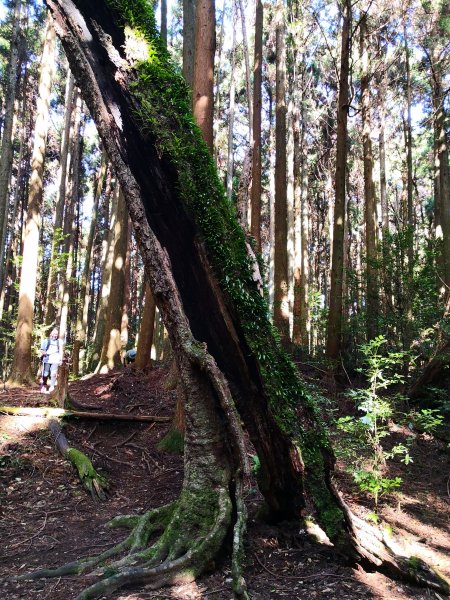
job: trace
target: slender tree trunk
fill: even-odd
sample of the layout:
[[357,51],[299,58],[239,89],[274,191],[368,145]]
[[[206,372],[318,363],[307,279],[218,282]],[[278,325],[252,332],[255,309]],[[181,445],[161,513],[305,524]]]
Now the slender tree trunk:
[[144,306],[140,326],[135,364],[137,369],[146,369],[151,363],[151,352],[153,341],[153,335],[155,323],[155,312],[156,306],[152,292],[150,287],[147,282],[145,285],[145,293]]
[[194,72],[194,66],[195,62],[194,58],[195,50],[195,16],[196,0],[183,0],[183,73],[186,81],[190,89],[193,90]]
[[352,6],[350,0],[345,0],[344,7],[343,22],[341,42],[341,57],[338,100],[337,119],[335,186],[335,198],[333,234],[331,280],[330,285],[329,310],[327,337],[327,356],[335,361],[339,356],[341,349],[342,321],[342,299],[344,254],[344,224],[346,216],[345,206],[346,202],[346,174],[347,152],[347,127],[349,95],[349,72],[351,24],[351,14]]
[[161,26],[160,31],[161,39],[165,47],[166,46],[167,48],[167,0],[160,0],[161,18]]
[[[11,226],[9,232],[7,228],[5,239],[5,243],[0,250],[0,264],[5,264],[3,278],[0,282],[0,321],[2,320],[5,306],[5,302],[8,290],[12,287],[13,281],[9,275],[11,271],[11,261],[13,254],[15,231],[17,224],[17,216],[19,203],[24,194],[24,181],[26,177],[26,170],[23,163],[27,160],[27,128],[25,124],[26,120],[27,102],[26,94],[22,94],[21,123],[19,138],[19,149],[17,162],[18,168],[13,196],[13,205],[11,213]],[[24,76],[23,87],[25,89],[28,77]],[[5,253],[5,248],[7,248],[5,257],[3,254]],[[7,222],[3,223],[6,227]]]
[[69,306],[72,284],[72,275],[74,264],[74,248],[76,233],[76,212],[78,204],[79,192],[79,176],[81,155],[80,148],[81,107],[82,103],[81,97],[77,94],[74,110],[74,119],[73,134],[71,140],[72,149],[70,153],[70,159],[69,174],[67,190],[67,199],[65,203],[65,212],[63,232],[64,236],[63,247],[65,259],[65,263],[62,273],[58,300],[60,305],[59,320],[59,339],[66,340],[68,336],[68,326]]
[[234,159],[234,149],[233,140],[235,108],[235,79],[236,45],[236,36],[237,14],[236,4],[233,2],[232,20],[233,26],[231,55],[230,80],[229,102],[228,119],[228,138],[227,161],[227,166],[226,187],[228,200],[231,202],[233,194],[233,181]]
[[64,127],[61,141],[60,156],[60,164],[57,177],[57,194],[53,224],[53,233],[51,253],[47,286],[47,296],[45,314],[45,321],[48,328],[55,326],[58,310],[56,303],[58,277],[60,270],[57,263],[60,257],[60,247],[62,242],[61,237],[66,197],[67,175],[68,169],[71,162],[70,150],[70,144],[73,137],[73,110],[76,100],[76,93],[74,87],[74,77],[68,69],[66,84],[65,101],[65,114]]
[[80,365],[79,361],[80,351],[87,339],[88,316],[90,296],[90,282],[89,275],[92,270],[93,262],[93,248],[99,203],[105,180],[107,161],[106,153],[103,150],[100,168],[97,178],[97,182],[95,188],[94,201],[92,209],[92,215],[86,247],[85,261],[81,278],[75,335],[72,356],[72,370],[75,376],[80,375]]
[[262,193],[261,176],[261,121],[262,99],[262,44],[263,22],[263,6],[261,0],[256,0],[255,29],[254,63],[253,98],[253,125],[252,130],[253,134],[252,149],[252,167],[251,190],[251,235],[255,238],[257,251],[261,253],[261,197]]
[[276,11],[276,152],[275,175],[275,238],[274,261],[274,323],[278,328],[283,343],[288,345],[290,337],[289,333],[288,270],[287,241],[288,228],[287,199],[286,126],[286,79],[285,28],[283,3],[279,0]]
[[195,54],[193,89],[193,111],[196,121],[212,154],[214,145],[213,136],[214,98],[213,88],[214,84],[215,30],[215,0],[197,0],[196,9]]
[[96,371],[103,373],[121,366],[121,352],[122,348],[121,335],[121,326],[123,310],[125,282],[125,262],[128,240],[128,215],[123,192],[119,186],[116,218],[111,220],[111,228],[113,228],[112,258],[112,267],[106,326],[103,339],[102,353]]
[[294,171],[296,175],[295,182],[295,206],[294,210],[296,225],[295,224],[296,238],[295,246],[296,250],[296,265],[294,271],[294,298],[293,343],[308,350],[308,322],[309,318],[308,301],[308,285],[309,271],[308,248],[308,187],[307,166],[305,142],[305,132],[307,125],[307,119],[304,107],[305,103],[304,92],[302,89],[300,103],[300,110],[296,109],[294,124]]
[[12,34],[10,46],[9,61],[6,82],[4,113],[4,118],[0,152],[0,286],[4,279],[4,266],[5,246],[9,208],[9,187],[13,158],[13,126],[15,113],[14,108],[17,87],[19,83],[21,66],[24,52],[24,38],[20,28],[20,22],[21,0],[16,0],[13,5]]
[[370,82],[370,56],[369,37],[367,23],[367,14],[364,14],[360,20],[360,54],[362,67],[361,84],[361,101],[364,175],[366,264],[366,292],[367,296],[366,307],[366,328],[368,340],[374,339],[378,333],[379,297],[378,293],[379,287],[379,277],[377,263],[377,202],[373,177],[373,165],[374,161],[371,136],[372,131]]
[[9,384],[34,383],[34,374],[32,370],[32,339],[34,304],[36,288],[39,236],[41,224],[41,212],[43,192],[43,177],[45,153],[48,129],[49,103],[54,67],[55,33],[52,16],[48,16],[46,27],[44,47],[42,56],[36,117],[32,166],[23,252],[22,268],[20,282],[19,300],[14,355]]
[[253,110],[252,93],[250,77],[250,65],[248,44],[247,35],[245,12],[242,0],[235,0],[238,1],[241,18],[241,24],[243,40],[243,46],[245,65],[245,77],[247,97],[248,107],[249,138],[250,147],[252,145],[253,135],[252,131],[253,123]]
[[105,215],[105,225],[104,238],[102,242],[101,271],[101,290],[99,295],[95,321],[95,329],[93,337],[91,357],[89,362],[91,367],[97,366],[100,360],[102,350],[108,311],[108,306],[110,294],[112,268],[113,264],[113,245],[114,239],[113,235],[117,211],[119,187],[116,179],[115,182],[115,187],[112,193],[111,211],[108,204],[109,196],[105,195],[106,202],[104,207]]
[[217,45],[217,59],[215,60],[216,70],[216,81],[214,103],[214,110],[215,114],[214,123],[214,156],[216,164],[220,158],[219,151],[220,142],[218,133],[220,125],[222,108],[221,103],[222,75],[222,59],[224,43],[225,26],[226,16],[225,12],[226,0],[223,0],[222,7],[219,38]]

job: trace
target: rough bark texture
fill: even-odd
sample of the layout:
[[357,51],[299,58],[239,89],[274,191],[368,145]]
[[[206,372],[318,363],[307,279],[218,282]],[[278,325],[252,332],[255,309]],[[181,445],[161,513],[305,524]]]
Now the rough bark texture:
[[[233,574],[236,588],[244,595],[239,569],[244,511],[241,498],[242,478],[248,467],[236,405],[260,458],[262,470],[260,484],[272,518],[297,518],[303,510],[314,514],[336,543],[343,542],[350,553],[355,547],[352,522],[331,482],[332,454],[313,401],[299,379],[292,363],[277,342],[267,316],[267,307],[252,276],[252,264],[248,256],[245,237],[225,197],[209,153],[189,113],[189,100],[183,80],[170,69],[166,53],[155,35],[155,21],[147,2],[93,2],[77,0],[76,6],[67,0],[46,0],[56,18],[58,32],[123,189],[153,293],[167,329],[186,396],[185,475],[181,495],[173,507],[164,507],[168,514],[163,533],[153,547],[112,564],[114,575],[106,575],[79,597],[90,598],[127,584],[146,582],[155,587],[187,576],[194,578],[222,546],[228,529],[235,523]],[[124,39],[125,24],[144,33],[153,50],[139,63]],[[75,573],[85,569],[85,562],[78,561]]]
[[195,56],[193,82],[193,110],[196,121],[212,154],[214,145],[213,136],[214,96],[213,90],[214,82],[214,61],[216,41],[215,36],[215,0],[197,0],[196,11],[195,50]]
[[342,318],[342,298],[344,254],[344,226],[346,215],[345,207],[346,203],[346,172],[347,150],[347,128],[349,93],[349,86],[351,19],[351,0],[345,0],[341,41],[341,58],[337,115],[336,163],[335,176],[335,198],[333,232],[332,257],[328,327],[327,332],[327,353],[328,357],[335,360],[339,357],[341,346]]
[[288,264],[287,245],[288,229],[287,198],[286,117],[287,112],[286,103],[286,63],[284,9],[283,4],[278,2],[276,12],[276,110],[275,151],[276,155],[275,162],[275,213],[274,282],[274,322],[280,333],[283,343],[288,344],[290,336],[289,331],[288,277]]

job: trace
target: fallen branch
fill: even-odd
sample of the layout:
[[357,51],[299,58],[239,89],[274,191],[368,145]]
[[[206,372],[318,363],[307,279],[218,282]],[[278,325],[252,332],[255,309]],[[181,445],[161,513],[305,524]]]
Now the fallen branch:
[[47,407],[24,407],[0,406],[0,413],[16,416],[32,416],[46,418],[69,418],[73,417],[93,419],[104,420],[132,421],[139,422],[158,422],[163,423],[171,421],[171,417],[167,417],[148,415],[115,414],[89,411],[82,411],[66,410],[61,408]]
[[57,420],[53,418],[49,420],[48,426],[54,437],[56,446],[64,458],[68,459],[76,469],[83,486],[88,490],[93,498],[106,499],[105,491],[108,487],[108,482],[104,477],[97,473],[90,460],[84,453],[70,446],[62,430],[61,426]]

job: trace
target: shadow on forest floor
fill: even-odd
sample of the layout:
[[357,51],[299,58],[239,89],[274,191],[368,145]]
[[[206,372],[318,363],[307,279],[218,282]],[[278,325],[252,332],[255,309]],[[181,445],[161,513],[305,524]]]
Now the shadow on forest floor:
[[[123,538],[123,531],[106,529],[103,524],[118,514],[140,513],[175,499],[179,493],[183,474],[182,458],[158,451],[157,444],[168,428],[168,423],[139,423],[105,422],[82,419],[68,421],[63,430],[69,441],[89,456],[100,471],[107,476],[111,486],[108,501],[96,503],[84,492],[70,465],[61,458],[43,421],[37,418],[0,416],[0,533],[2,541],[0,574],[2,578],[47,566],[57,566],[80,557],[97,554]],[[249,510],[245,574],[251,598],[262,600],[277,598],[381,599],[394,600],[441,598],[434,592],[396,583],[381,575],[339,565],[329,551],[311,543],[301,531],[289,524],[273,527],[257,522],[254,517],[261,499],[255,485],[246,491]],[[448,453],[438,441],[428,438],[417,443],[413,464],[396,466],[404,481],[401,492],[382,501],[380,514],[396,532],[401,534],[417,554],[450,576],[450,534],[449,530]],[[167,373],[161,366],[145,373],[138,373],[130,367],[120,373],[90,376],[70,384],[70,394],[81,404],[99,406],[106,412],[170,416],[174,410],[175,392],[164,392],[162,384]],[[203,575],[196,583],[157,591],[142,590],[117,592],[108,597],[118,600],[187,599],[229,600],[232,596],[230,562],[226,559],[210,574]],[[5,600],[72,600],[87,584],[87,578],[82,576],[15,583],[1,580],[0,597]],[[0,393],[0,405],[40,406],[46,404],[49,398],[38,393],[36,389],[16,389]],[[352,509],[363,518],[368,511],[367,503],[352,486],[346,473],[338,473],[339,484]]]

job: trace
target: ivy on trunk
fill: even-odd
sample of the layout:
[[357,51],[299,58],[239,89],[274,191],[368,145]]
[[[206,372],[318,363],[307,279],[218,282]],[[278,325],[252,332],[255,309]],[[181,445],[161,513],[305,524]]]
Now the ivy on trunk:
[[[123,543],[98,557],[72,563],[52,573],[80,572],[105,562],[126,550],[128,555],[105,567],[102,578],[79,597],[89,598],[124,585],[142,582],[155,586],[195,577],[224,546],[229,530],[233,530],[233,574],[235,595],[246,596],[241,565],[245,512],[242,489],[248,469],[241,423],[245,426],[261,461],[260,485],[270,520],[313,518],[342,553],[381,566],[390,556],[376,557],[375,543],[366,551],[358,539],[353,519],[331,482],[334,457],[313,398],[300,379],[269,320],[267,307],[254,278],[254,263],[233,207],[227,200],[209,152],[191,115],[189,91],[157,35],[151,3],[141,0],[108,0],[93,2],[86,0],[46,0],[78,85],[94,119],[125,196],[153,295],[168,331],[186,397],[185,476],[180,498],[172,505],[138,517],[118,520],[133,531]],[[148,548],[149,532],[162,529],[161,537]]]

